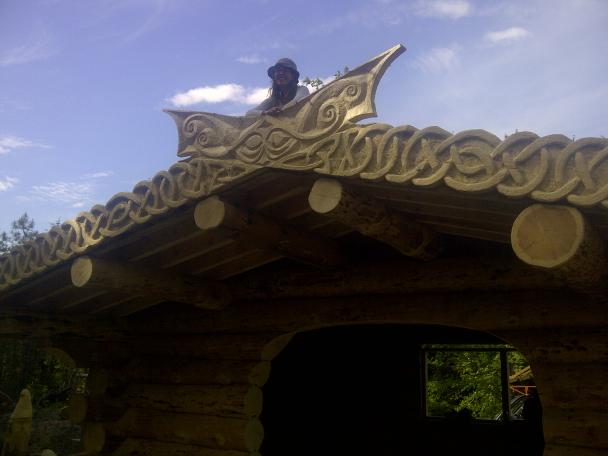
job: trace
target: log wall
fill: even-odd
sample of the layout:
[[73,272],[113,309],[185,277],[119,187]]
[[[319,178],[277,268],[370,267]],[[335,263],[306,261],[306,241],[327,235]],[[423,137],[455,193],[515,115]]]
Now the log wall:
[[608,313],[603,305],[573,293],[544,291],[522,291],[513,293],[495,292],[421,294],[310,299],[242,300],[221,311],[209,311],[178,305],[157,308],[130,319],[131,340],[125,362],[112,362],[108,353],[96,355],[97,367],[90,379],[84,412],[80,411],[85,431],[85,445],[89,451],[119,455],[184,455],[239,456],[259,454],[264,432],[259,416],[263,409],[262,388],[270,374],[271,361],[298,331],[347,324],[376,323],[425,324],[453,326],[489,332],[514,345],[531,363],[544,408],[545,454],[554,456],[576,454],[593,455],[608,454],[608,389],[604,381],[608,372]]

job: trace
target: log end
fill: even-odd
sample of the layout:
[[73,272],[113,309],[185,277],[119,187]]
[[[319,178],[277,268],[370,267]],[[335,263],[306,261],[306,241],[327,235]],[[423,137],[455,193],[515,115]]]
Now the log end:
[[226,206],[217,196],[213,196],[198,203],[195,208],[194,215],[195,224],[202,230],[208,230],[216,228],[221,224],[225,217],[226,213]]
[[260,387],[265,385],[268,380],[270,376],[271,368],[271,363],[268,361],[262,361],[255,366],[251,371],[248,378],[249,383],[256,386]]
[[263,393],[261,389],[256,386],[251,386],[247,392],[244,402],[244,413],[249,417],[257,417],[261,414],[263,407]]
[[88,283],[92,276],[93,270],[93,263],[91,259],[87,256],[83,256],[78,258],[72,263],[71,270],[71,279],[73,284],[77,287],[82,287]]
[[308,200],[311,208],[316,212],[321,214],[325,214],[330,212],[338,206],[342,198],[343,187],[339,180],[333,179],[323,178],[316,180],[309,194]]
[[523,261],[528,264],[549,269],[558,267],[566,263],[577,253],[585,234],[585,222],[580,212],[575,208],[564,206],[553,206],[536,204],[524,209],[514,222],[511,233],[511,244],[516,255]]
[[264,428],[259,419],[251,419],[247,424],[245,431],[245,442],[247,450],[251,452],[255,452],[259,450],[261,446],[262,442],[264,438]]

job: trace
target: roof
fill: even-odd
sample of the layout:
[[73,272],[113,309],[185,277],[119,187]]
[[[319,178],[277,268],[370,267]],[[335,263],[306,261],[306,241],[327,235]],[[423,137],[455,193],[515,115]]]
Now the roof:
[[[508,243],[512,220],[532,201],[577,206],[601,228],[608,225],[608,138],[587,138],[574,141],[562,135],[539,136],[530,132],[519,132],[502,140],[485,130],[469,130],[454,134],[437,127],[420,129],[407,125],[394,127],[386,124],[356,124],[358,120],[375,115],[373,99],[381,75],[404,48],[397,45],[285,110],[282,116],[233,117],[197,112],[169,111],[178,126],[180,161],[146,181],[138,183],[131,192],[118,193],[104,205],[97,205],[0,257],[0,298],[10,301],[18,287],[21,300],[27,295],[27,279],[38,277],[37,293],[54,290],[57,300],[73,306],[89,301],[88,309],[100,309],[119,299],[99,298],[99,303],[91,303],[95,296],[57,285],[55,278],[64,273],[69,260],[85,254],[105,255],[176,271],[222,279],[279,259],[280,255],[235,246],[228,232],[201,233],[192,221],[193,204],[216,193],[234,203],[249,207],[333,239],[353,230],[311,211],[306,198],[314,180],[323,176],[334,177],[391,206],[395,210],[442,233]],[[64,294],[79,297],[69,301]]]

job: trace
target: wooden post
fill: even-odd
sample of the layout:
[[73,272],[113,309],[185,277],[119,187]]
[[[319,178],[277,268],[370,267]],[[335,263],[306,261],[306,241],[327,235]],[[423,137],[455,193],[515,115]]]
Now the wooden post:
[[220,227],[224,227],[234,231],[236,236],[243,241],[251,241],[255,248],[276,252],[284,256],[309,264],[317,266],[332,266],[345,263],[346,259],[338,246],[333,241],[299,229],[284,222],[279,222],[259,213],[249,210],[240,209],[214,196],[199,202],[194,211],[195,224],[202,230],[210,230]]
[[368,236],[394,247],[404,255],[415,258],[427,260],[436,257],[440,251],[439,239],[436,234],[428,227],[419,223],[411,221],[389,209],[386,205],[379,201],[357,194],[351,190],[345,188],[339,180],[323,178],[315,182],[310,192],[308,200],[311,207],[315,212],[325,215]]
[[511,245],[516,255],[525,263],[548,270],[565,281],[574,288],[591,293],[603,289],[607,266],[604,241],[576,208],[565,206],[535,204],[523,210],[514,222],[511,233]]
[[220,283],[196,277],[184,277],[165,271],[141,267],[133,265],[84,256],[76,259],[73,263],[71,269],[72,283],[79,288],[88,285],[97,286],[104,289],[117,290],[127,294],[148,296],[186,303],[191,303],[198,307],[206,309],[218,309],[229,303],[230,297],[227,287]]

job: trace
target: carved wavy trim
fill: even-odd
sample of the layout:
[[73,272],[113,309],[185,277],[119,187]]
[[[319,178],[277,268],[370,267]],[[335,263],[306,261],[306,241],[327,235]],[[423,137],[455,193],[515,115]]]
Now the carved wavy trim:
[[21,281],[84,252],[93,247],[184,204],[206,196],[226,185],[253,172],[261,167],[232,160],[220,160],[195,158],[187,162],[178,162],[167,170],[157,173],[151,180],[138,183],[131,192],[117,193],[104,205],[96,205],[88,212],[82,212],[73,219],[54,227],[46,233],[40,234],[36,239],[17,246],[6,255],[0,257],[0,291],[5,290]]
[[264,167],[375,181],[384,180],[397,185],[409,185],[423,188],[445,185],[459,192],[472,193],[495,191],[509,198],[526,197],[541,202],[565,202],[572,205],[587,207],[598,205],[608,208],[608,138],[586,138],[574,141],[562,135],[539,136],[529,132],[516,133],[503,141],[485,130],[469,130],[453,135],[437,126],[419,130],[411,126],[392,127],[384,124],[356,125],[328,136],[305,148],[272,159],[264,158],[264,164],[247,162],[235,159],[194,158],[187,162],[178,162],[167,171],[159,172],[152,180],[138,183],[131,193],[118,193],[104,205],[98,205],[29,242],[16,247],[7,255],[0,257],[0,290],[4,290],[35,274],[85,252],[89,249],[190,201],[206,197],[225,185]]

